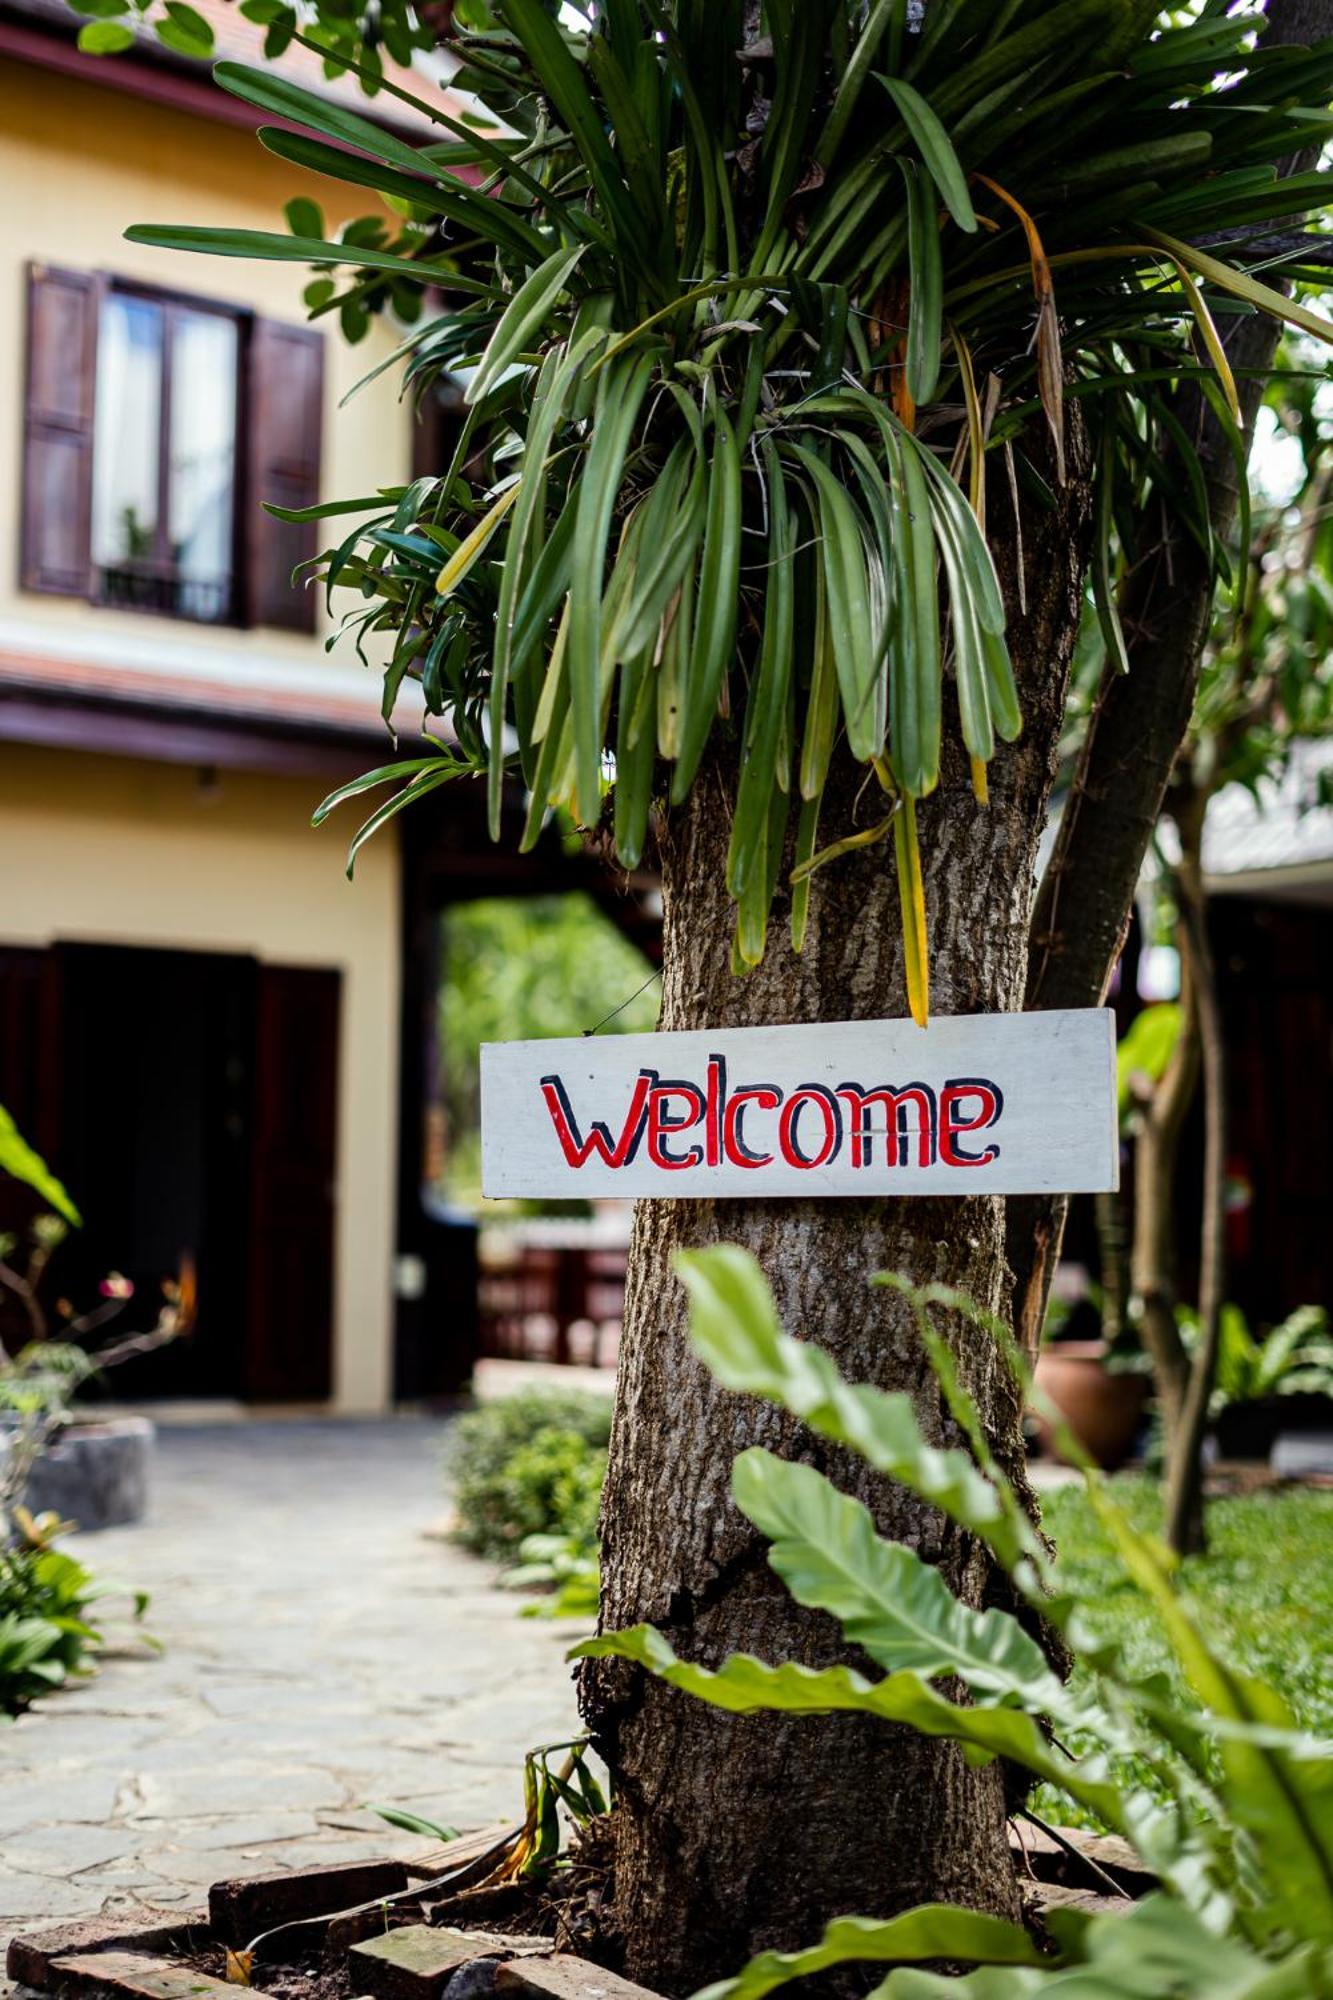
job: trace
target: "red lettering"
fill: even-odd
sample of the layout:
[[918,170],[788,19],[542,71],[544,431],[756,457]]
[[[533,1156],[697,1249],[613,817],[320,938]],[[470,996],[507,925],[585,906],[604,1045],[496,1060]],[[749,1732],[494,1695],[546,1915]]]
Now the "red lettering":
[[720,1165],[723,1157],[723,1116],[726,1099],[726,1059],[714,1054],[709,1059],[707,1067],[705,1128],[705,1161],[709,1167]]
[[752,1152],[745,1143],[742,1120],[747,1105],[752,1103],[764,1110],[776,1110],[782,1101],[782,1091],[769,1086],[760,1085],[734,1090],[726,1102],[723,1123],[723,1144],[727,1160],[734,1166],[745,1168],[760,1168],[771,1164],[775,1156],[771,1153]]
[[540,1087],[566,1162],[572,1168],[582,1168],[595,1153],[604,1165],[614,1169],[622,1168],[635,1158],[642,1136],[650,1091],[656,1072],[640,1071],[619,1139],[613,1142],[607,1125],[599,1120],[591,1124],[586,1138],[581,1138],[563,1081],[557,1073],[541,1079]]
[[[936,1109],[934,1093],[926,1084],[914,1083],[897,1090],[886,1086],[866,1090],[853,1081],[840,1084],[836,1094],[849,1108],[851,1139],[851,1164],[854,1169],[873,1164],[875,1134],[882,1129],[885,1140],[885,1164],[891,1169],[905,1163],[909,1144],[910,1110],[916,1109],[916,1165],[924,1168],[934,1163],[936,1145]],[[870,1111],[877,1106],[882,1109],[885,1121],[883,1129],[871,1123]]]
[[[982,1130],[996,1123],[1003,1109],[1003,1096],[998,1086],[982,1078],[955,1078],[946,1082],[940,1095],[940,1158],[945,1165],[959,1168],[982,1166],[993,1163],[999,1156],[999,1146],[990,1143],[975,1153],[966,1151],[956,1144],[957,1136]],[[959,1108],[969,1098],[977,1105],[976,1114],[970,1117],[961,1114]]]
[[[647,1150],[652,1163],[659,1168],[677,1170],[698,1166],[704,1158],[703,1148],[695,1145],[678,1155],[669,1152],[663,1142],[667,1135],[688,1130],[705,1116],[705,1095],[697,1086],[686,1081],[655,1082],[649,1093],[647,1117]],[[674,1118],[668,1113],[672,1098],[684,1100],[689,1108],[684,1116]]]
[[[819,1086],[809,1085],[795,1089],[784,1105],[779,1123],[779,1143],[784,1161],[790,1166],[805,1169],[821,1168],[837,1151],[842,1140],[842,1118],[835,1094]],[[807,1106],[817,1106],[823,1121],[823,1139],[815,1153],[805,1154],[799,1142],[798,1123],[801,1111]]]

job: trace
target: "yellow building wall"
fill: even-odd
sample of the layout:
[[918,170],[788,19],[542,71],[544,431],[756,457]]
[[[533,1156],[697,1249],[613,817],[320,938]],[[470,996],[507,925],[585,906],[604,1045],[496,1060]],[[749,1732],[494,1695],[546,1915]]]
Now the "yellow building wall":
[[96,942],[245,953],[274,964],[336,967],[342,975],[334,1288],[334,1407],[344,1413],[381,1410],[391,1395],[396,1068],[399,1023],[399,935],[396,850],[390,841],[371,842],[359,857],[354,886],[343,875],[346,828],[310,832],[309,817],[323,790],[318,780],[222,771],[204,785],[193,768],[0,743],[0,945],[48,945],[57,941]]
[[[175,222],[285,231],[282,202],[299,193],[321,202],[330,225],[377,208],[377,197],[299,170],[267,153],[249,131],[208,121],[10,59],[0,58],[0,362],[0,614],[67,628],[106,622],[107,611],[76,600],[20,592],[17,580],[26,298],[25,264],[33,260],[163,285],[295,322],[306,319],[300,293],[311,275],[304,266],[167,252],[123,242],[124,229],[136,222]],[[325,404],[322,498],[354,495],[405,480],[410,462],[410,409],[399,401],[398,371],[388,370],[340,410],[337,406],[353,385],[396,346],[402,330],[380,323],[353,349],[340,338],[335,320],[325,320]],[[211,645],[229,653],[249,644],[270,657],[322,659],[318,642],[296,634],[181,624],[192,648]],[[162,642],[163,619],[115,610],[116,631]]]
[[[190,768],[0,744],[0,944],[75,940],[247,952],[274,963],[337,967],[343,974],[335,1273],[334,1406],[345,1413],[385,1407],[391,1392],[399,948],[398,859],[392,832],[363,853],[354,886],[343,877],[347,824],[312,833],[309,814],[326,787],[319,781],[225,772],[213,797]],[[27,261],[32,260],[149,281],[299,323],[304,267],[173,254],[123,242],[123,229],[135,222],[191,222],[283,231],[283,201],[300,192],[320,201],[331,224],[374,208],[376,200],[277,161],[246,131],[0,57],[0,627],[27,628],[30,644],[112,638],[125,665],[176,643],[197,668],[212,651],[225,678],[227,661],[330,672],[320,636],[207,627],[20,591],[18,580]],[[396,343],[401,330],[379,325],[354,349],[326,322],[322,497],[361,493],[405,479],[410,463],[410,416],[391,369],[340,410],[343,397]],[[378,715],[379,678],[357,667],[348,648],[347,685],[355,698],[363,682],[368,723]]]

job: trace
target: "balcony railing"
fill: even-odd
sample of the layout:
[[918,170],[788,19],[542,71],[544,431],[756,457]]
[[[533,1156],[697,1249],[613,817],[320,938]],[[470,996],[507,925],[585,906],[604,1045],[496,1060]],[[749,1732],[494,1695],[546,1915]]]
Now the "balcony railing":
[[100,601],[106,605],[202,622],[225,623],[233,619],[235,608],[235,583],[230,575],[211,577],[189,576],[144,565],[103,566],[99,571]]

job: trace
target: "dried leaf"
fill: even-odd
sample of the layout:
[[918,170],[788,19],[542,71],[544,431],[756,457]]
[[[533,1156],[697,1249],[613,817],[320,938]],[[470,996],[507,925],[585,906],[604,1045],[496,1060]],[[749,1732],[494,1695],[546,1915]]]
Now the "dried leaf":
[[1034,338],[1038,365],[1038,390],[1054,444],[1056,483],[1065,484],[1063,401],[1063,361],[1052,275],[1042,241],[1033,219],[1014,197],[988,176],[978,173],[975,178],[994,193],[1018,217],[1026,236],[1038,315]]

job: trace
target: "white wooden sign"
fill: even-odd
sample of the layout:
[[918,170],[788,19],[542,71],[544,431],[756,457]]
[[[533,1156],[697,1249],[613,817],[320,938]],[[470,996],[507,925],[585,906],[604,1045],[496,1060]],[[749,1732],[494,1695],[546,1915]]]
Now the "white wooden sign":
[[1109,1009],[937,1018],[923,1031],[902,1020],[486,1044],[481,1051],[483,1190],[488,1197],[692,1197],[944,1195],[1111,1190],[1119,1186],[1114,1021]]

